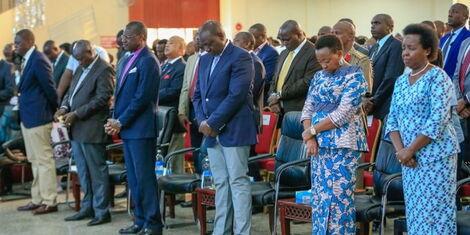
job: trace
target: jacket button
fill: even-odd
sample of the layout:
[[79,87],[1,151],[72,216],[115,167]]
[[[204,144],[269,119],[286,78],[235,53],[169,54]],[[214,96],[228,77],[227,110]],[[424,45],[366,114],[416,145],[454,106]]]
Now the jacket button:
[[207,102],[210,100],[207,98],[204,100]]

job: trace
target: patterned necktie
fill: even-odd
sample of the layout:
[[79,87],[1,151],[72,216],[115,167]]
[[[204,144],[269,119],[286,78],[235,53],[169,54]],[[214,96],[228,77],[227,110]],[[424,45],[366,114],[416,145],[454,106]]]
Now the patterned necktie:
[[279,75],[276,87],[276,91],[279,92],[281,92],[290,67],[294,57],[294,51],[290,51],[281,70],[280,75]]
[[467,53],[463,62],[461,66],[460,74],[459,79],[459,87],[462,94],[463,94],[464,90],[464,82],[466,78],[467,71],[470,65],[470,52],[467,52]]
[[377,54],[379,46],[378,43],[374,48],[374,49],[371,55],[371,60],[373,60]]

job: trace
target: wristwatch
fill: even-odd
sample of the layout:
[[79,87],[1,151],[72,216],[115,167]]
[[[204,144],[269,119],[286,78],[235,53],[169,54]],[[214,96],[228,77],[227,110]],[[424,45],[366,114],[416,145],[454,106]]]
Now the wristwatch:
[[318,135],[317,134],[317,132],[315,128],[314,129],[314,125],[311,125],[310,130],[311,134],[314,136]]

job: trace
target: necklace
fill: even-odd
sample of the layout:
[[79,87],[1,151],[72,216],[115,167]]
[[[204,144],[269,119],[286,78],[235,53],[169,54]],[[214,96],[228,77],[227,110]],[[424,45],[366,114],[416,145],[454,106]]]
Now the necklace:
[[410,73],[410,76],[414,76],[421,73],[422,72],[427,68],[430,63],[428,62],[421,70],[415,73]]

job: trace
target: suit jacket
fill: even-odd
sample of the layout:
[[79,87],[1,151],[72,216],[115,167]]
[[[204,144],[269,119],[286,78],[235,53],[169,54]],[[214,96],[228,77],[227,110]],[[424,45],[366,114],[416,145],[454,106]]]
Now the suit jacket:
[[191,55],[188,59],[185,67],[182,85],[182,87],[179,99],[178,109],[178,113],[180,114],[184,114],[185,116],[189,116],[190,100],[188,95],[196,65],[197,60],[199,55],[198,56],[198,53]]
[[253,95],[253,102],[257,110],[261,110],[263,107],[263,100],[259,100],[264,98],[261,97],[263,97],[266,73],[265,68],[262,61],[258,56],[253,53],[250,53],[251,56],[254,64],[254,72],[253,87],[252,91]]
[[[374,117],[382,120],[389,112],[390,105],[396,79],[404,72],[404,64],[402,58],[402,47],[401,42],[392,36],[390,36],[380,49],[372,60],[373,71],[374,75],[373,77],[372,98],[374,105],[373,115]],[[377,43],[370,49],[369,56],[370,58],[378,45]]]
[[105,143],[109,141],[109,137],[104,130],[104,124],[109,116],[109,102],[113,92],[114,86],[113,81],[115,74],[111,66],[105,61],[98,57],[97,60],[81,83],[73,98],[73,102],[71,102],[72,95],[76,88],[83,72],[83,68],[79,67],[74,75],[71,86],[64,98],[62,103],[62,107],[66,107],[69,112],[76,112],[78,119],[71,126],[70,130],[71,134],[71,139],[78,142],[87,143]]
[[45,55],[34,49],[23,71],[18,88],[19,94],[20,120],[26,128],[31,128],[43,125],[52,122],[54,113],[58,105],[58,99],[53,78],[52,67],[49,61]]
[[264,67],[266,71],[265,85],[264,92],[265,96],[264,98],[265,102],[266,102],[269,95],[270,84],[272,83],[273,78],[279,56],[279,55],[275,48],[273,47],[269,44],[265,44],[265,46],[258,52],[257,56],[262,60]]
[[69,56],[64,53],[63,53],[56,65],[53,68],[53,74],[56,87],[58,87],[61,77],[65,70],[68,62]]
[[[141,52],[137,58],[132,64],[126,74],[122,77],[123,69],[117,74],[117,78],[115,93],[115,103],[113,117],[119,120],[122,126],[120,136],[123,139],[136,139],[155,138],[158,136],[157,115],[158,90],[160,79],[160,67],[154,54],[149,49],[145,47]],[[121,86],[119,85],[122,78],[124,80]]]
[[11,98],[14,94],[14,83],[15,79],[14,70],[14,66],[8,62],[4,60],[0,60],[0,115],[3,111],[3,106],[9,104],[9,102]]
[[[453,76],[456,68],[457,58],[461,44],[466,38],[470,37],[470,31],[468,30],[464,27],[460,33],[457,36],[450,46],[447,56],[448,57],[447,59],[445,54],[444,56],[444,69],[449,76],[449,78]],[[445,43],[448,38],[450,37],[451,33],[448,33],[440,39],[440,48],[443,49]]]
[[470,72],[469,74],[470,69],[468,69],[465,73],[464,88],[463,92],[461,91],[459,81],[460,83],[460,72],[466,55],[465,53],[470,46],[470,38],[466,38],[461,44],[460,48],[456,62],[456,68],[454,73],[452,79],[454,86],[456,92],[457,100],[465,97],[468,101],[470,98]]
[[182,89],[184,73],[186,64],[182,57],[173,63],[167,62],[163,67],[162,74],[160,82],[159,95],[159,105],[166,106],[170,106],[178,108],[179,99],[181,90]]
[[[314,44],[307,40],[306,42],[294,58],[288,72],[282,88],[280,100],[282,103],[283,112],[286,113],[290,111],[302,111],[305,101],[306,96],[311,80],[316,72],[322,69],[316,58],[315,53]],[[269,94],[271,94],[275,92],[280,73],[285,60],[288,56],[289,50],[285,49],[279,56]]]
[[[250,88],[252,84],[254,76],[254,67],[252,58],[248,52],[235,46],[230,41],[221,56],[211,75],[209,76],[214,56],[209,53],[201,57],[199,67],[198,79],[193,101],[197,120],[199,125],[202,121],[207,120],[207,124],[214,130],[219,132],[218,139],[219,143],[224,147],[247,146],[252,145],[257,143],[257,134],[254,111],[252,92]],[[216,142],[216,138],[212,137],[205,137],[205,143],[208,147],[212,147]]]

